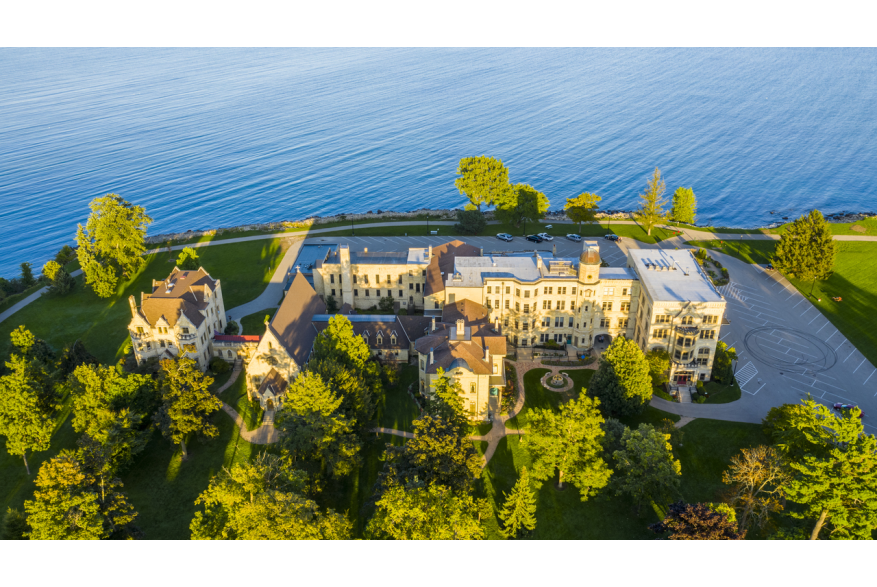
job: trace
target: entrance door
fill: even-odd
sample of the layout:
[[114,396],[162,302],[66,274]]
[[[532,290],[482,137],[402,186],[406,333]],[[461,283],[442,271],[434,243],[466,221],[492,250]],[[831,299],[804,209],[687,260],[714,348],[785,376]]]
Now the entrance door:
[[685,373],[686,374],[677,374],[676,377],[676,383],[680,385],[684,385],[688,383],[689,381],[689,374]]

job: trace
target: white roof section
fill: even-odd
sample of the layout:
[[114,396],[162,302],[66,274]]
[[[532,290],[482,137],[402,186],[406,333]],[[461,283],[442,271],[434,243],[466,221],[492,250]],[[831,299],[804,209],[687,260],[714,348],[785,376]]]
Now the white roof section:
[[573,280],[577,279],[578,258],[556,257],[529,253],[524,255],[502,255],[475,257],[457,257],[455,260],[454,273],[445,276],[445,287],[482,287],[485,279],[515,279],[522,282],[534,282],[544,279],[556,279]]
[[410,264],[429,264],[428,251],[430,250],[427,248],[409,248],[408,252],[407,263]]
[[600,267],[598,275],[600,280],[638,280],[636,273],[631,269],[624,267]]
[[718,292],[701,267],[696,261],[689,250],[631,249],[629,254],[634,263],[634,269],[653,301],[688,302],[723,302],[724,298]]

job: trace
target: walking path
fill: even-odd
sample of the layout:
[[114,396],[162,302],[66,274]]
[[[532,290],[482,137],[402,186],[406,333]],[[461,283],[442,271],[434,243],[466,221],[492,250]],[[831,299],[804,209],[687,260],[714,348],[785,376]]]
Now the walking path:
[[227,309],[226,313],[229,321],[234,320],[240,325],[240,319],[251,314],[266,309],[279,307],[282,298],[288,272],[297,258],[303,242],[303,238],[297,238],[289,247],[276,269],[264,291],[254,300],[231,309]]
[[[26,306],[40,298],[45,293],[48,291],[48,287],[43,287],[36,292],[30,295],[0,314],[0,323],[12,315]],[[76,277],[82,273],[82,269],[78,269],[70,273],[71,276]]]
[[[253,444],[263,445],[275,443],[279,437],[279,433],[274,426],[274,410],[265,410],[261,425],[256,429],[251,431],[247,429],[242,417],[229,405],[223,402],[222,409],[225,412],[234,420],[240,431],[240,436],[245,440]],[[220,395],[234,384],[242,371],[242,365],[237,361],[234,370],[229,380],[217,390],[216,395]]]

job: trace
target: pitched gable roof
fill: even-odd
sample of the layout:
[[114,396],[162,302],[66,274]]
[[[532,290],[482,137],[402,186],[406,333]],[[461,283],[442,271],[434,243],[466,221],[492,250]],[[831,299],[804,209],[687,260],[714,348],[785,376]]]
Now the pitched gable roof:
[[469,299],[465,299],[451,304],[446,304],[442,310],[442,322],[450,324],[454,324],[457,320],[462,319],[469,325],[489,323],[488,310],[482,305]]
[[141,312],[145,319],[153,326],[163,317],[171,327],[175,326],[181,315],[185,315],[197,328],[205,319],[200,311],[208,306],[208,298],[216,288],[218,281],[211,278],[203,268],[193,271],[182,271],[175,267],[166,280],[158,281],[153,281],[153,290],[151,294],[141,294]]
[[458,239],[433,248],[433,256],[427,268],[426,282],[424,286],[424,295],[428,296],[445,290],[443,271],[446,276],[453,271],[455,257],[476,257],[481,255],[480,248],[464,243]]
[[290,357],[300,366],[305,363],[311,351],[317,332],[312,323],[312,319],[315,314],[325,313],[326,306],[302,273],[297,273],[279,308],[270,322],[268,326]]

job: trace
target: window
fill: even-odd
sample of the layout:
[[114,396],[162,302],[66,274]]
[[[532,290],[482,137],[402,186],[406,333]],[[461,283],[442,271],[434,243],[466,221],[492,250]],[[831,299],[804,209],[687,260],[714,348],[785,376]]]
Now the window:
[[611,320],[607,318],[601,318],[600,323],[600,327],[605,328],[609,328],[611,324]]
[[573,317],[569,317],[568,320],[568,327],[571,328],[572,328],[574,324],[574,320]]
[[403,290],[398,290],[398,297],[401,298],[403,297]]
[[419,293],[420,291],[420,284],[418,283],[416,284],[415,285],[415,291]]
[[611,301],[607,301],[602,303],[602,307],[603,311],[612,311],[613,304]]
[[139,326],[135,328],[138,334],[143,334],[144,332],[143,327]]
[[335,276],[334,274],[330,274],[330,283],[333,284],[335,283]]
[[440,305],[439,301],[435,301],[434,304],[434,309],[438,310],[439,308],[440,310]]
[[574,311],[576,307],[575,304],[575,300],[571,300],[573,301],[570,301],[570,310]]
[[376,341],[377,345],[381,345],[382,343],[382,335],[379,333],[376,338]]
[[354,285],[355,284],[357,283],[357,275],[354,274],[352,277]]
[[268,345],[269,350],[272,350],[273,349],[273,345],[269,340]]
[[544,287],[544,292],[542,292],[546,295],[552,294],[553,292],[553,287]]
[[516,301],[515,306],[516,311],[520,311],[520,303]]
[[525,289],[523,298],[529,298],[530,296],[530,290],[526,290]]
[[331,295],[334,297],[336,295],[336,291],[335,289],[331,289]]
[[160,341],[160,347],[162,348],[166,348],[166,344],[164,340]]
[[366,344],[368,344],[368,333],[366,332],[365,331],[362,335],[362,337]]
[[515,322],[515,329],[519,329],[519,322],[517,319]]
[[382,290],[378,289],[376,291],[376,297],[381,297],[381,291]]
[[714,330],[704,330],[700,332],[700,338],[703,339],[715,339],[716,331]]
[[510,309],[510,302],[509,300],[505,300],[505,309]]
[[571,289],[571,293],[572,295],[576,295],[576,293],[577,287],[572,287]]
[[187,328],[182,328],[182,334],[189,334],[189,329]]
[[523,312],[524,314],[528,314],[529,312],[529,304],[524,304],[524,308]]
[[358,297],[358,289],[354,289],[353,292],[355,297]]
[[686,316],[688,317],[683,317],[681,323],[683,325],[692,325],[693,323],[693,316]]
[[630,310],[630,302],[622,302],[621,305],[621,311],[624,312],[629,312]]
[[653,335],[654,338],[665,339],[668,337],[669,333],[668,329],[661,328],[659,329],[655,329]]
[[476,392],[476,385],[473,381],[471,384],[470,382],[470,392],[471,394],[475,394]]
[[367,289],[363,291],[365,291],[365,297],[370,297],[370,291]]
[[604,296],[614,296],[615,294],[615,288],[613,287],[604,287]]
[[509,323],[509,319],[507,316],[504,320],[503,325],[506,327],[508,327]]
[[557,328],[562,328],[563,326],[564,321],[563,317],[555,317],[554,323],[554,327]]
[[708,363],[710,355],[710,349],[707,347],[703,347],[698,350],[698,354],[697,361],[698,365],[702,366],[706,366]]
[[686,337],[677,337],[676,344],[678,346],[687,347],[691,347],[694,343],[694,339]]
[[565,306],[566,302],[563,300],[557,302],[557,309],[560,310],[565,310]]
[[622,288],[622,296],[626,296],[630,294],[630,290],[627,288]]
[[672,322],[672,318],[671,315],[667,314],[661,314],[663,315],[659,315],[655,316],[655,322],[658,324],[668,324]]
[[409,283],[409,290],[413,290],[414,289],[414,285],[413,283]]
[[426,270],[422,270],[422,276],[426,276]]
[[486,307],[489,309],[491,309],[491,301],[489,298],[485,300],[486,302]]
[[565,287],[558,287],[558,294],[561,295],[566,295],[566,292],[567,288]]
[[551,308],[551,301],[549,300],[543,300],[542,310],[550,310]]
[[510,288],[511,290],[510,286],[506,286],[505,291],[506,294],[510,294]]
[[588,289],[584,291],[585,298],[586,297],[590,297],[592,294],[592,290]]
[[717,324],[718,322],[718,316],[714,315],[706,315],[703,319],[703,324]]
[[420,368],[421,370],[425,370],[425,358],[423,357],[421,357],[420,364]]
[[386,276],[387,278],[386,280],[387,284],[391,284],[392,282],[391,276],[389,274]]
[[627,318],[622,318],[620,319],[619,320],[619,328],[628,328],[629,323],[629,319]]
[[544,317],[542,321],[542,326],[545,327],[550,327],[550,317]]
[[391,345],[396,345],[396,341],[397,339],[395,335],[391,335]]
[[490,294],[492,293],[492,288],[491,286],[487,286],[487,293]]
[[524,320],[522,324],[522,330],[528,330],[529,325],[528,322],[529,321]]

